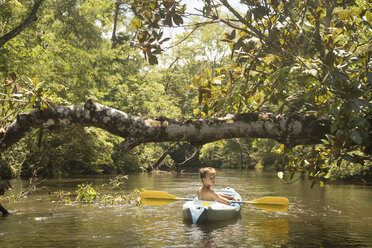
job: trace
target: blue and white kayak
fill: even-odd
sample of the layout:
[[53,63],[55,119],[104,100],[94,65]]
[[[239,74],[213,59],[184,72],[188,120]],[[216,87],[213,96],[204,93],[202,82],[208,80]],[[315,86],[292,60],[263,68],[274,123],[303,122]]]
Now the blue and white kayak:
[[[184,204],[182,210],[183,214],[183,218],[186,220],[192,221],[194,224],[203,222],[212,221],[220,221],[229,220],[237,217],[240,215],[240,211],[242,206],[238,203],[232,203],[231,205],[227,205],[222,203],[209,201],[205,201],[199,200],[197,196],[193,201],[189,201]],[[226,188],[219,190],[215,190],[216,192],[221,194],[233,196],[241,201],[241,197],[234,189],[230,188]]]

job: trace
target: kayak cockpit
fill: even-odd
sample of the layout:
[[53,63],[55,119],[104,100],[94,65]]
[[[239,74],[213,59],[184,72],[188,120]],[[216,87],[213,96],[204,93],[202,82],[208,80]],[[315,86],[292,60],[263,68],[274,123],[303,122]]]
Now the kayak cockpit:
[[[194,223],[198,223],[210,221],[220,221],[229,220],[240,216],[241,204],[237,203],[234,203],[230,205],[223,204],[223,203],[207,201],[201,201],[196,197],[193,201],[189,201],[184,204],[182,209],[183,215],[183,219],[191,221]],[[233,196],[241,201],[241,197],[234,189],[230,188],[225,188],[227,189],[216,190],[217,193]]]

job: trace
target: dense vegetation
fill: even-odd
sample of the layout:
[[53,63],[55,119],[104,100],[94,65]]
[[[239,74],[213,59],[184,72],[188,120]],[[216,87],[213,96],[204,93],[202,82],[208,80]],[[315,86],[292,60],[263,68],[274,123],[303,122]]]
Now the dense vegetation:
[[[0,4],[0,77],[3,82],[1,90],[1,124],[4,128],[21,112],[36,108],[46,109],[50,104],[65,105],[81,104],[90,99],[132,114],[149,117],[188,118],[205,118],[250,112],[265,111],[280,113],[314,113],[332,119],[331,133],[320,144],[312,146],[295,146],[279,144],[273,141],[257,139],[233,139],[207,144],[198,152],[188,145],[156,144],[141,145],[125,155],[116,148],[121,139],[98,129],[77,127],[60,130],[38,129],[2,155],[0,166],[2,178],[19,175],[28,177],[34,174],[46,176],[98,173],[126,173],[162,165],[172,167],[183,164],[179,157],[187,158],[194,153],[200,156],[193,163],[238,168],[275,166],[281,170],[306,172],[320,186],[324,177],[365,177],[371,172],[372,164],[371,124],[372,116],[371,29],[372,15],[368,1],[243,1],[238,5],[230,5],[233,1],[201,0],[199,10],[191,9],[177,1],[137,1],[44,0],[40,1],[4,0]],[[32,11],[38,3],[37,18],[11,39],[5,39]],[[157,160],[164,153],[168,154],[160,165]],[[170,41],[167,36],[175,30],[177,34]]]

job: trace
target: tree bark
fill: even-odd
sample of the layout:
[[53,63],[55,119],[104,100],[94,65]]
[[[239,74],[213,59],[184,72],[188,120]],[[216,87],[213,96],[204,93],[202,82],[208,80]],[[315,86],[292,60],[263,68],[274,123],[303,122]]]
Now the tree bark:
[[113,108],[88,100],[84,106],[58,106],[44,110],[34,110],[28,113],[19,114],[14,122],[7,126],[0,134],[0,152],[5,150],[36,128],[44,127],[51,128],[58,126],[68,126],[72,125],[89,126],[100,128],[126,139],[119,146],[122,151],[127,152],[139,144],[152,142],[187,141],[195,145],[199,145],[217,140],[241,137],[246,138],[266,138],[273,139],[290,146],[320,143],[325,134],[330,133],[330,120],[323,116],[296,113],[287,115],[270,113],[247,113],[234,116],[230,115],[223,118],[203,119],[191,119],[177,120],[161,117],[156,119],[144,118],[128,114]]
[[37,16],[36,15],[39,8],[44,0],[37,0],[39,1],[35,1],[34,5],[31,11],[24,21],[22,21],[19,25],[9,32],[0,38],[0,47],[1,47],[7,42],[11,39],[18,35],[20,33],[28,26],[33,22],[37,20]]

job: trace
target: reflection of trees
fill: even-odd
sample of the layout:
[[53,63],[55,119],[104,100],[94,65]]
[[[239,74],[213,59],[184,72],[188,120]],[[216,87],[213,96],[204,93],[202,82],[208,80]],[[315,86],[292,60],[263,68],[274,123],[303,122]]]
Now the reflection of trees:
[[241,238],[244,233],[244,229],[241,224],[241,218],[237,218],[232,220],[226,221],[214,222],[199,224],[195,225],[190,223],[185,223],[186,230],[185,231],[185,235],[188,240],[188,244],[192,245],[194,247],[201,247],[205,248],[212,247],[224,247],[227,243],[231,244],[232,235],[236,236]]
[[240,219],[226,222],[219,222],[194,225],[190,224],[186,224],[185,236],[188,240],[188,244],[198,247],[225,247],[227,244],[231,246],[235,245],[237,247],[241,246],[245,247],[257,244],[264,245],[262,247],[276,245],[285,245],[289,239],[289,225],[287,219],[280,218],[282,219],[266,219],[261,221],[253,220],[255,221],[249,220],[247,225],[244,220]]
[[266,219],[262,221],[258,222],[253,222],[247,225],[247,231],[246,235],[255,240],[255,242],[259,243],[264,246],[266,244],[270,246],[274,245],[283,245],[287,243],[289,239],[289,229],[290,231],[289,225],[287,219],[279,218],[281,219]]

